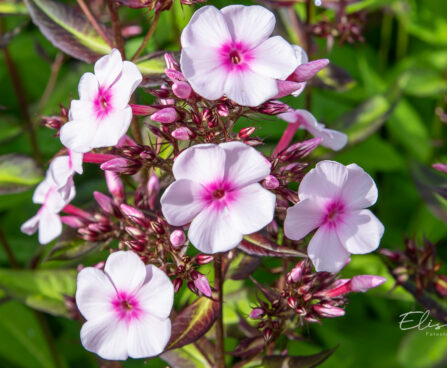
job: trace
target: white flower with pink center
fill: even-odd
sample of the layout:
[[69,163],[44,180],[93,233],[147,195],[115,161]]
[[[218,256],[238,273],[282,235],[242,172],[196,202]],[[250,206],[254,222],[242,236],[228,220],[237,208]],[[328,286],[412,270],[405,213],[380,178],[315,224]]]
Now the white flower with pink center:
[[59,191],[62,195],[66,197],[70,191],[71,182],[73,177],[75,173],[81,174],[83,173],[83,169],[82,165],[83,161],[83,154],[75,152],[68,150],[68,155],[60,156],[53,159],[51,163],[48,171],[53,181],[59,189]]
[[173,305],[174,291],[172,283],[165,273],[153,265],[145,265],[135,253],[128,251],[119,251],[110,255],[107,260],[103,271],[92,267],[84,268],[78,275],[77,281],[76,302],[81,313],[87,321],[81,328],[81,342],[86,349],[97,354],[101,357],[108,360],[125,360],[129,357],[136,358],[145,358],[159,355],[165,348],[171,335],[171,323],[169,317]]
[[257,106],[278,94],[277,80],[284,80],[295,71],[298,65],[298,61],[292,46],[280,36],[269,37],[275,26],[275,18],[272,12],[260,6],[231,5],[219,10],[212,6],[205,6],[196,11],[189,23],[182,32],[181,39],[182,48],[181,55],[181,66],[183,74],[195,92],[205,98],[212,100],[219,99],[224,95],[239,104],[245,106]]
[[255,149],[241,142],[229,142],[217,145],[213,144],[200,144],[187,149],[180,154],[174,161],[173,172],[176,181],[167,188],[161,199],[162,211],[169,224],[176,226],[182,226],[191,222],[188,233],[188,237],[192,244],[203,253],[213,253],[227,251],[237,246],[245,234],[253,233],[261,229],[272,221],[275,207],[275,195],[258,184],[270,173],[270,163]]
[[284,225],[284,233],[289,239],[297,240],[301,239],[314,229],[318,229],[310,241],[308,248],[308,254],[317,271],[338,272],[349,259],[350,254],[365,254],[373,251],[378,247],[385,228],[372,212],[364,209],[373,205],[377,201],[378,192],[374,180],[361,168],[355,164],[345,165],[332,161],[321,161],[303,178],[298,191],[300,201],[288,210]]
[[50,167],[45,178],[37,187],[33,195],[33,203],[42,204],[36,215],[24,223],[21,227],[21,231],[29,235],[34,234],[37,230],[39,231],[38,238],[40,244],[46,244],[53,240],[61,234],[62,230],[62,224],[59,213],[75,196],[75,190],[72,177],[69,177],[62,188],[53,181],[53,174]]
[[324,124],[319,123],[313,115],[309,111],[300,109],[296,110],[289,109],[289,111],[279,114],[278,117],[287,122],[293,124],[298,124],[300,128],[305,129],[315,137],[323,138],[322,139],[321,145],[336,151],[341,149],[348,143],[348,138],[346,134],[335,130],[325,128]]
[[129,104],[130,97],[142,80],[142,76],[136,65],[129,61],[122,61],[120,52],[114,48],[111,53],[99,59],[95,64],[94,73],[86,73],[82,76],[78,86],[79,94],[79,100],[72,100],[68,117],[70,121],[63,125],[60,132],[61,142],[72,151],[84,153],[94,148],[114,146],[127,131],[132,118],[132,110]]

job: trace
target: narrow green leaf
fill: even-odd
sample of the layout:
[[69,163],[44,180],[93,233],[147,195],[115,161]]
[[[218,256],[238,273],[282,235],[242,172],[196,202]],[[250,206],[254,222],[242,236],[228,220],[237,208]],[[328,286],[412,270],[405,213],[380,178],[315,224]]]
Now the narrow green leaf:
[[17,154],[0,155],[0,194],[14,193],[26,190],[40,182],[43,178],[43,173],[34,160],[28,156]]
[[307,356],[270,356],[264,357],[263,362],[265,368],[311,368],[316,367],[320,365],[325,361],[334,353],[338,346],[330,350],[326,350],[316,354]]
[[24,15],[29,14],[25,5],[22,1],[12,0],[4,0],[0,1],[0,15]]
[[68,315],[64,301],[64,295],[73,296],[76,289],[76,278],[77,272],[73,270],[57,269],[59,270],[24,270],[0,269],[0,288],[9,296],[22,302],[32,308],[51,314],[64,316]]
[[174,350],[170,350],[162,354],[160,357],[169,364],[171,368],[212,368],[212,367],[203,356],[193,343]]
[[52,260],[70,260],[82,257],[88,253],[101,247],[104,243],[94,242],[90,242],[76,237],[75,233],[69,229],[64,232],[56,243],[51,250],[47,257],[45,261]]
[[253,233],[255,234],[246,235],[242,241],[237,247],[249,255],[260,256],[287,257],[305,257],[305,254],[296,250],[282,246],[280,246],[266,237],[259,233]]
[[321,88],[333,90],[341,92],[349,90],[355,86],[356,82],[347,71],[342,68],[331,63],[325,68],[320,71],[311,82],[311,84]]
[[[24,0],[33,21],[50,42],[55,46],[71,56],[89,63],[96,61],[101,55],[109,53],[111,49],[107,43],[102,38],[84,15],[61,2],[49,0]],[[109,31],[103,26],[105,33]]]
[[219,303],[206,297],[201,297],[181,311],[174,319],[172,323],[172,333],[170,341],[168,344],[168,349],[175,349],[191,343],[197,340],[209,330],[218,316],[220,308]]

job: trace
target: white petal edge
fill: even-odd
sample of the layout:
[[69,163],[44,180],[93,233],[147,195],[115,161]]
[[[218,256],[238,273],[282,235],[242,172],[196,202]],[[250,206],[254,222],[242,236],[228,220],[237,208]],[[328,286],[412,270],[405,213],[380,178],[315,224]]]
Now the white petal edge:
[[105,272],[110,278],[117,291],[124,291],[132,294],[137,292],[145,280],[146,276],[146,268],[142,260],[133,251],[119,251],[111,254],[107,259],[104,269]]
[[287,238],[294,240],[299,240],[321,225],[324,214],[324,209],[318,201],[310,199],[304,199],[293,206],[288,208],[286,218],[284,222],[284,233]]
[[361,209],[369,207],[376,203],[378,196],[378,189],[372,177],[356,164],[351,164],[347,166],[348,170],[348,176],[342,193],[345,203],[352,209]]

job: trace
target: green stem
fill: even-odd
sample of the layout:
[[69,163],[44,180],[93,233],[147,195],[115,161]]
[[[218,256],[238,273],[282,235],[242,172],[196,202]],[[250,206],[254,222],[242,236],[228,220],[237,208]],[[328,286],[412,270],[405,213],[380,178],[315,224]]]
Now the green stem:
[[222,254],[217,254],[214,261],[215,281],[214,283],[218,293],[219,311],[219,315],[216,321],[215,329],[216,331],[216,345],[215,356],[216,368],[225,368],[224,338],[223,317],[223,285],[222,262]]

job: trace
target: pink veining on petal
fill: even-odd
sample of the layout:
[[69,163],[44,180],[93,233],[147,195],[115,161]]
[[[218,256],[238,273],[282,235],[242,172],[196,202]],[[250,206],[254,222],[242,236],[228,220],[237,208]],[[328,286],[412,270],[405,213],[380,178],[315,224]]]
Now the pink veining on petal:
[[250,69],[250,63],[254,58],[254,54],[248,45],[247,45],[242,42],[238,42],[228,41],[222,45],[218,51],[219,55],[219,59],[222,65],[228,73],[233,72],[242,72]]
[[94,107],[94,111],[97,119],[101,120],[109,114],[113,109],[113,108],[111,104],[112,94],[111,89],[104,89],[104,87],[100,87],[98,91],[98,93],[93,102]]
[[111,302],[113,307],[113,309],[117,316],[120,321],[124,320],[127,324],[136,319],[139,319],[143,313],[143,311],[140,306],[136,297],[124,291],[119,291],[115,296]]
[[324,215],[322,219],[322,224],[333,228],[344,221],[345,213],[346,215],[345,206],[341,200],[337,199],[336,200],[332,200],[328,202],[325,206],[325,211]]
[[210,207],[217,211],[221,211],[232,203],[237,200],[238,194],[237,186],[230,181],[226,180],[217,180],[210,183],[206,184],[202,186],[203,190],[201,194],[201,198],[205,205],[205,206]]

